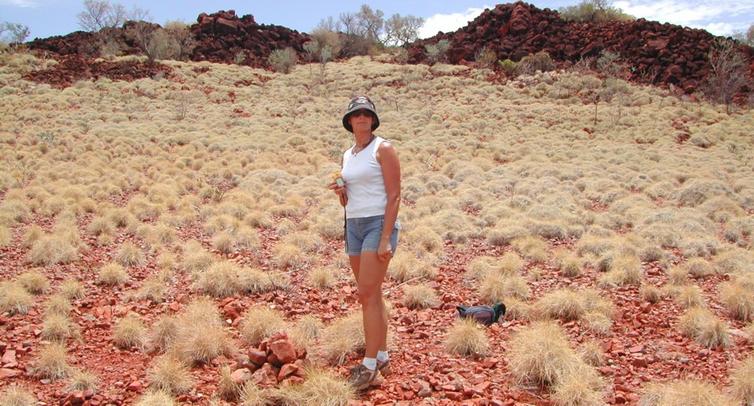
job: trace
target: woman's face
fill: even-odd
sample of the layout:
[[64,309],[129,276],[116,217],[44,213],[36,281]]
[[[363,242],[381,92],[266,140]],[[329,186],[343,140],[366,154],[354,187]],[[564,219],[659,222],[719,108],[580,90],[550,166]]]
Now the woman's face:
[[371,131],[373,119],[372,113],[367,110],[363,109],[353,112],[349,117],[349,121],[354,132],[358,131],[360,132],[367,131]]

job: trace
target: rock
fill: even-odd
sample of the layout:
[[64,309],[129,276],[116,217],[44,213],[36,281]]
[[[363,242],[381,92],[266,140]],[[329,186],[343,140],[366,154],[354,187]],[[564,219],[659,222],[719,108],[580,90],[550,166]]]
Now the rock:
[[248,352],[248,356],[251,362],[258,367],[264,365],[267,359],[267,354],[263,351],[257,349],[251,348]]
[[278,373],[274,369],[272,365],[266,362],[262,367],[253,373],[250,380],[258,386],[265,388],[275,386],[277,383],[277,377]]
[[231,373],[231,379],[235,384],[240,385],[244,384],[247,381],[251,379],[252,373],[249,369],[245,368],[239,368]]
[[1,363],[3,367],[10,368],[15,368],[18,364],[16,358],[16,351],[14,350],[9,350],[11,349],[5,351],[0,362]]
[[423,398],[430,397],[432,394],[432,390],[429,383],[425,381],[422,380],[418,381],[418,382],[420,386],[419,390],[417,392],[417,396]]
[[292,342],[286,338],[270,342],[269,347],[272,352],[282,364],[293,363],[297,358],[297,354],[296,349]]
[[14,369],[6,368],[0,368],[0,380],[3,380],[22,375],[22,371]]
[[141,390],[143,386],[140,381],[137,380],[130,383],[127,388],[128,391],[138,392],[141,391]]
[[292,364],[286,364],[281,367],[277,377],[278,382],[282,381],[288,377],[292,375],[296,375],[299,369],[296,365]]
[[86,400],[86,399],[83,392],[81,391],[77,391],[70,394],[66,397],[64,401],[64,405],[69,406],[80,406],[84,404]]

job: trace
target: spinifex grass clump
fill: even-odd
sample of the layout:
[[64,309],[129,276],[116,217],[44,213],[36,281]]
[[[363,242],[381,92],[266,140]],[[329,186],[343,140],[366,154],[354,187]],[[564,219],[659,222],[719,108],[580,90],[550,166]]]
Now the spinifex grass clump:
[[445,342],[446,349],[452,353],[463,356],[469,356],[474,357],[485,356],[489,351],[489,341],[484,331],[476,321],[469,319],[457,319],[449,330]]

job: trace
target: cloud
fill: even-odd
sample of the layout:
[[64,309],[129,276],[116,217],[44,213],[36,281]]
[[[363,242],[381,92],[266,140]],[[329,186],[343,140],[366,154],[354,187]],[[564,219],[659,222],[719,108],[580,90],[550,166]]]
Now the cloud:
[[481,8],[469,8],[463,12],[447,14],[436,14],[427,18],[422,26],[419,30],[418,38],[426,38],[435,35],[438,31],[447,32],[451,32],[467,25],[469,21],[473,20],[483,12],[485,8],[493,8],[489,6],[485,6]]
[[38,4],[33,0],[0,0],[0,5],[4,5],[11,6],[26,8],[33,8],[37,6]]
[[621,0],[613,2],[614,6],[635,17],[697,28],[704,28],[716,35],[728,34],[737,29],[739,24],[729,22],[735,17],[754,12],[754,0],[718,0],[714,2],[699,0]]

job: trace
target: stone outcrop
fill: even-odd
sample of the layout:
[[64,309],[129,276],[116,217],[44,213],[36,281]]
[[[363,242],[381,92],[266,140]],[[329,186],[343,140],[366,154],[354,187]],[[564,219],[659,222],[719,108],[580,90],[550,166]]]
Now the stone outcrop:
[[[540,9],[523,1],[510,4],[502,4],[487,10],[466,26],[452,33],[439,33],[433,37],[413,43],[409,48],[409,62],[418,63],[426,61],[425,46],[445,39],[452,43],[447,55],[449,62],[455,64],[474,61],[477,54],[485,47],[494,51],[499,59],[511,59],[518,62],[524,56],[541,51],[547,52],[554,61],[562,64],[575,63],[583,58],[598,57],[603,50],[618,53],[628,68],[628,80],[654,84],[674,84],[689,93],[698,90],[705,77],[709,74],[708,53],[716,38],[706,31],[639,19],[634,21],[594,23],[568,22],[560,18],[558,12],[548,9]],[[754,49],[742,45],[741,50],[754,60]],[[753,65],[750,74],[754,75]]]

